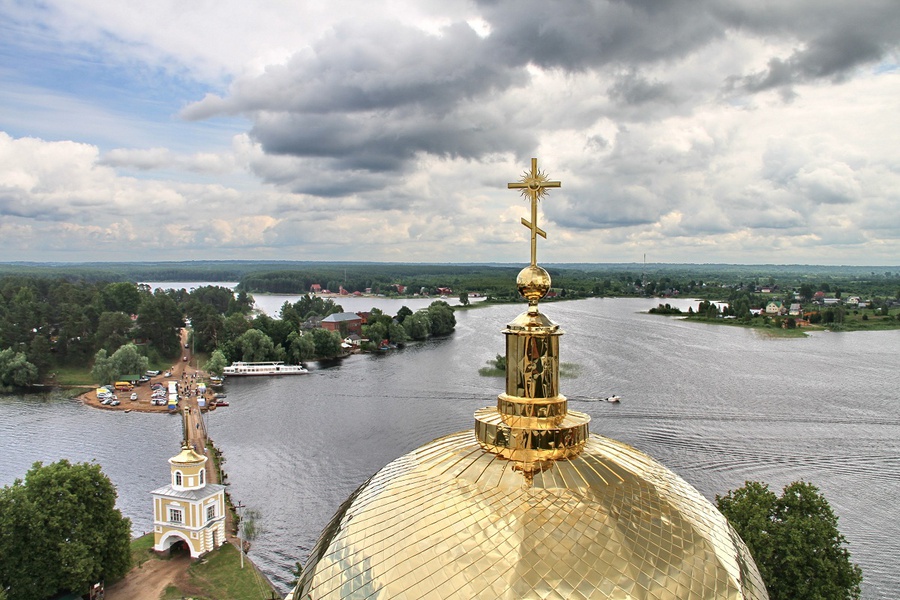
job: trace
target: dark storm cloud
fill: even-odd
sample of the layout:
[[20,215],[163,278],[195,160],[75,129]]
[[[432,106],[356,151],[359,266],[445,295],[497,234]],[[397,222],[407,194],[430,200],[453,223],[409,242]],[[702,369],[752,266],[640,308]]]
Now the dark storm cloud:
[[291,115],[261,116],[250,134],[260,141],[267,152],[305,157],[329,157],[340,168],[379,171],[397,171],[418,152],[447,157],[475,158],[486,152],[502,151],[517,147],[528,149],[529,136],[503,130],[499,124],[474,118],[467,123],[454,119],[429,118],[416,110],[415,114],[356,114],[352,113],[324,115],[295,114]]
[[524,71],[512,71],[483,50],[483,42],[467,24],[456,24],[446,28],[439,37],[393,23],[367,23],[363,26],[344,24],[313,46],[311,51],[298,53],[283,66],[271,67],[263,75],[236,88],[241,111],[272,110],[319,114],[392,110],[407,106],[427,107],[430,114],[438,115],[452,110],[460,101],[477,97],[494,89],[506,89],[516,78],[527,79]]
[[538,0],[481,2],[485,18],[493,29],[488,42],[492,52],[510,65],[532,63],[542,67],[578,71],[610,64],[632,65],[663,60],[675,60],[725,34],[724,29],[713,13],[704,7],[710,3],[700,0],[661,2],[601,2],[586,0],[561,3]]
[[883,60],[898,48],[900,41],[900,4],[894,0],[864,0],[853,2],[818,0],[801,2],[788,2],[767,6],[757,3],[726,5],[719,11],[726,25],[759,36],[773,36],[784,41],[793,42],[796,48],[787,55],[770,57],[766,69],[754,73],[731,76],[727,86],[752,93],[820,80],[841,82],[862,66]]
[[[222,113],[247,115],[254,122],[251,135],[267,154],[324,160],[324,168],[345,174],[340,185],[309,184],[299,173],[294,180],[268,179],[301,191],[329,196],[372,190],[373,179],[352,183],[362,173],[402,174],[420,154],[477,160],[494,152],[525,156],[538,146],[542,129],[530,109],[516,112],[518,97],[539,94],[528,68],[535,65],[562,74],[593,74],[606,92],[607,108],[587,111],[594,120],[605,117],[621,121],[647,121],[690,112],[690,104],[714,99],[717,90],[677,89],[674,83],[644,74],[650,70],[675,73],[711,44],[739,36],[762,39],[786,54],[768,56],[768,68],[754,73],[736,61],[727,67],[735,72],[716,72],[708,84],[744,94],[777,88],[785,99],[792,98],[794,84],[821,79],[838,83],[857,67],[883,59],[900,37],[900,3],[894,0],[847,3],[834,0],[775,3],[687,0],[667,2],[582,0],[557,4],[539,0],[483,1],[477,5],[490,33],[482,38],[466,23],[454,23],[435,35],[393,22],[345,22],[283,64],[269,67],[261,76],[236,80],[227,98],[209,97],[185,109],[186,118],[204,118]],[[554,126],[585,128],[593,123],[568,123]],[[572,122],[577,108],[560,113]]]

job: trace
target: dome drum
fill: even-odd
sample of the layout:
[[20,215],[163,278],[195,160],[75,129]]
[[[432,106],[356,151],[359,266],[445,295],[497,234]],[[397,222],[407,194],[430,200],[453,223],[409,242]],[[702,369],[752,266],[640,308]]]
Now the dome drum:
[[559,394],[559,337],[563,334],[555,325],[553,329],[543,326],[538,329],[520,330],[509,328],[505,330],[507,370],[506,383],[506,395],[525,398],[553,398]]
[[498,413],[495,408],[488,407],[475,411],[475,429],[476,437],[483,448],[507,459],[524,463],[571,458],[580,453],[589,435],[588,424],[591,418],[584,413],[570,412],[557,423],[528,419],[526,423],[507,423],[510,417]]
[[521,419],[540,419],[561,420],[567,413],[567,399],[561,395],[551,398],[530,398],[514,397],[502,393],[498,397],[497,410],[504,415]]

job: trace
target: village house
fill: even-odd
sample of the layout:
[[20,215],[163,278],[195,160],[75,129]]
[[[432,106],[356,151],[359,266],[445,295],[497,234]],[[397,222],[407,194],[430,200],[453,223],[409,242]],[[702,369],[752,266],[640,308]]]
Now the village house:
[[778,315],[783,314],[786,312],[784,307],[781,301],[776,300],[772,300],[767,303],[765,310],[766,314],[774,315]]
[[362,317],[355,313],[346,312],[329,315],[321,320],[321,327],[326,330],[341,332],[343,327],[347,334],[355,333],[360,336],[363,322]]
[[800,303],[791,303],[789,310],[789,316],[800,316],[802,313],[802,311]]

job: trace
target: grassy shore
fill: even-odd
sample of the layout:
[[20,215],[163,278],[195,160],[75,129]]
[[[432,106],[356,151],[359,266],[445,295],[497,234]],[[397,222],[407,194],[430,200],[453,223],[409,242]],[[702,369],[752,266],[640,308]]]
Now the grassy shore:
[[216,600],[226,598],[231,598],[267,600],[280,597],[265,578],[249,560],[244,559],[244,569],[241,568],[239,549],[230,544],[225,544],[188,568],[189,585],[183,589],[175,585],[168,586],[161,600],[181,600],[187,596],[197,600]]

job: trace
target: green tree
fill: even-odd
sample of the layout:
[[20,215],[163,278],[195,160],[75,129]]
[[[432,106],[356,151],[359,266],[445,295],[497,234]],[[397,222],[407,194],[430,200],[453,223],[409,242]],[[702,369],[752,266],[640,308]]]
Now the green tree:
[[225,317],[217,311],[214,307],[191,298],[186,304],[186,314],[190,318],[193,341],[196,350],[203,351],[211,351],[217,347],[220,333],[224,330]]
[[95,347],[105,349],[109,352],[114,352],[120,347],[128,342],[131,338],[130,334],[133,324],[129,315],[123,312],[118,312],[106,311],[100,315],[99,320],[95,334]]
[[228,363],[227,359],[223,352],[219,350],[214,350],[209,359],[202,367],[204,371],[218,376],[222,376],[225,367]]
[[27,361],[26,356],[23,352],[15,352],[12,348],[8,348],[0,352],[0,386],[7,387],[11,386],[24,387],[28,386],[36,382],[38,375],[38,368],[33,364]]
[[226,315],[237,314],[248,314],[252,311],[255,301],[252,295],[248,294],[245,290],[240,290],[237,295],[237,298],[229,302],[229,306]]
[[110,358],[110,362],[113,380],[118,380],[124,375],[145,373],[149,365],[148,357],[142,356],[135,344],[129,343],[119,348]]
[[402,324],[407,317],[413,314],[413,311],[404,305],[399,310],[395,318],[398,322]]
[[392,343],[399,344],[407,342],[409,338],[403,326],[399,323],[392,321],[388,327],[388,338]]
[[271,338],[260,330],[254,329],[249,329],[235,341],[235,346],[241,356],[243,361],[250,362],[255,362],[271,360],[274,353],[274,344]]
[[91,376],[94,381],[102,385],[115,381],[115,375],[111,359],[105,349],[101,349],[96,353],[93,366],[91,370]]
[[313,329],[306,335],[311,335],[314,342],[317,356],[321,358],[333,358],[339,356],[341,352],[341,344],[342,340],[339,334],[336,332],[323,329]]
[[459,297],[460,304],[464,306],[468,306],[469,305],[469,301],[468,294],[465,292],[460,292]]
[[137,324],[139,334],[146,339],[162,356],[169,357],[175,356],[180,345],[179,331],[184,325],[183,315],[174,299],[162,291],[158,290],[153,294],[144,298],[139,310]]
[[203,286],[193,290],[190,294],[191,301],[205,305],[213,309],[219,314],[225,314],[228,310],[230,305],[234,300],[234,294],[230,289],[220,286]]
[[242,335],[251,328],[251,325],[245,317],[239,313],[235,313],[226,317],[223,328],[223,333],[219,337],[218,345],[227,342],[234,342]]
[[421,310],[409,316],[404,320],[403,325],[410,339],[417,340],[425,340],[430,335],[431,327],[431,321],[427,311]]
[[388,337],[388,326],[376,320],[369,323],[362,328],[363,336],[375,344],[379,344]]
[[32,341],[27,352],[28,361],[36,366],[38,370],[38,378],[42,378],[47,372],[53,362],[50,340],[44,335],[36,335]]
[[311,335],[305,335],[298,331],[294,331],[289,335],[287,340],[288,346],[288,356],[292,362],[296,364],[313,359],[316,353],[315,343]]
[[129,282],[117,282],[106,285],[101,294],[104,307],[107,311],[126,313],[126,315],[137,314],[141,301],[141,294],[136,285]]
[[743,294],[733,303],[733,312],[736,317],[740,319],[747,320],[751,317],[749,297],[745,294]]
[[810,283],[805,283],[800,285],[799,290],[799,294],[802,299],[807,302],[811,300],[815,292],[814,288]]
[[101,471],[99,465],[83,463],[73,464],[63,460],[46,466],[37,462],[22,480],[0,489],[0,588],[6,588],[10,600],[31,600],[51,597],[62,590],[80,591],[99,580],[112,581],[122,577],[130,567],[130,521],[115,508],[116,492],[111,482]]
[[860,568],[851,562],[849,551],[845,548],[846,540],[838,529],[838,519],[827,501],[815,486],[801,481],[788,484],[779,498],[764,483],[747,481],[743,487],[716,498],[717,505],[748,546],[765,581],[771,600],[817,600],[821,599],[850,600],[859,598],[862,575]]
[[438,336],[447,335],[455,329],[456,322],[453,309],[446,302],[438,300],[431,303],[427,310],[428,315],[431,322],[431,335]]

